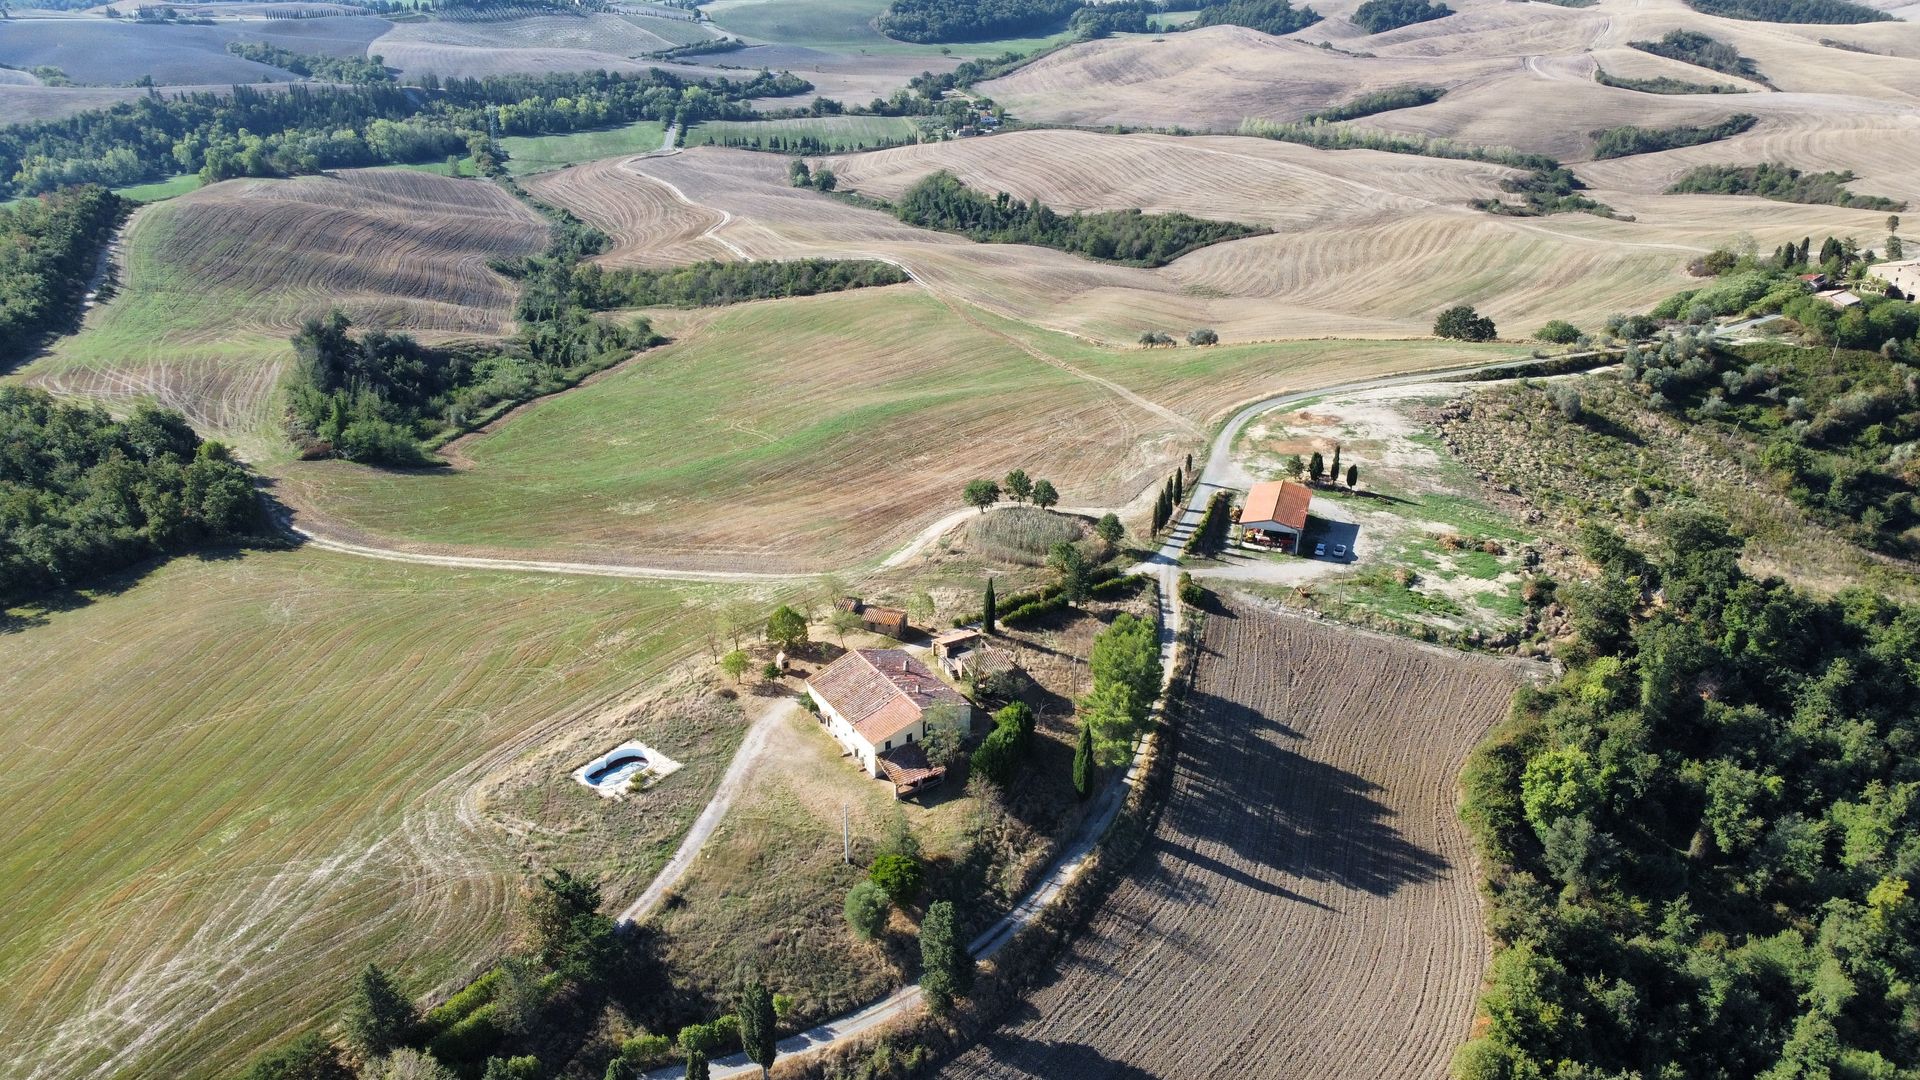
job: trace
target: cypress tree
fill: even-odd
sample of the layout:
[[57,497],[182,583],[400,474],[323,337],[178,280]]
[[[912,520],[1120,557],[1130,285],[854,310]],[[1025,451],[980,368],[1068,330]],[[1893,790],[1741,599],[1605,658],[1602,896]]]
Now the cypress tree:
[[1357,488],[1358,469],[1356,465],[1349,465],[1347,469],[1346,480],[1349,490]]
[[1181,472],[1177,471],[1171,478],[1173,497],[1173,502],[1176,506],[1181,503],[1185,494],[1183,476]]
[[937,901],[929,906],[920,928],[920,941],[923,961],[922,992],[930,1010],[936,1015],[945,1014],[956,999],[966,995],[973,986],[974,964],[959,936],[954,906],[951,901]]
[[1313,482],[1318,483],[1326,471],[1322,454],[1316,450],[1311,457],[1308,468],[1309,476]]
[[1092,786],[1094,769],[1094,746],[1091,726],[1083,724],[1079,736],[1072,767],[1072,778],[1074,787],[1079,798],[1084,799],[1090,795]]
[[1341,447],[1337,442],[1330,471],[1330,475],[1337,481],[1341,471]]
[[710,1080],[710,1070],[707,1054],[699,1049],[692,1049],[687,1052],[685,1075],[686,1080]]
[[984,632],[989,634],[994,633],[997,615],[996,602],[993,580],[990,576],[986,583],[983,602],[983,619],[982,623]]
[[777,1054],[775,1031],[777,1022],[771,993],[756,979],[748,984],[743,994],[739,1014],[741,1037],[744,1051],[750,1061],[760,1066],[762,1078],[766,1078]]

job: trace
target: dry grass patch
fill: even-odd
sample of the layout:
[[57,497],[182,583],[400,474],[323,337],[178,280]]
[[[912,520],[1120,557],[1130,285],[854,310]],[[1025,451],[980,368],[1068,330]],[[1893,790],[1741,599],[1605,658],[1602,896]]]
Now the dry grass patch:
[[[638,712],[622,707],[688,651],[726,589],[435,570],[298,550],[172,561],[93,603],[8,625],[0,729],[12,750],[0,805],[11,832],[0,866],[0,902],[8,912],[0,953],[0,1074],[61,1080],[86,1076],[228,1077],[261,1046],[334,1017],[352,971],[374,959],[402,974],[412,994],[455,985],[503,945],[523,870],[515,856],[552,857],[623,884],[637,879],[710,793],[742,728],[737,719],[650,699]],[[512,828],[515,812],[556,825],[559,814],[503,799],[491,778],[576,726],[612,738],[639,735],[688,762],[644,802],[609,808],[583,788],[574,801],[614,816],[648,811],[659,820],[617,830],[642,841],[629,850],[593,850],[594,828],[564,835]]]

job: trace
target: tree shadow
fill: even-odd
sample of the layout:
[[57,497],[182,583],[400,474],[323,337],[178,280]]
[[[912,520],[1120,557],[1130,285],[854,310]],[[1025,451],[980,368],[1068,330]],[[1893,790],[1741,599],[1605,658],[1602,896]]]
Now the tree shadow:
[[[1034,1078],[1038,1080],[1158,1080],[1159,1075],[1132,1064],[1109,1057],[1094,1047],[1084,1044],[1033,1039],[1002,1028],[982,1040],[972,1053],[986,1055],[992,1063],[975,1074],[1003,1078]],[[1009,1025],[1038,1015],[1030,1006],[1022,1005]]]
[[[1197,690],[1189,695],[1191,718],[1183,728],[1173,796],[1156,836],[1155,851],[1200,863],[1238,885],[1256,884],[1277,896],[1292,893],[1259,871],[1386,896],[1405,886],[1438,879],[1451,865],[1443,855],[1408,841],[1391,822],[1395,812],[1379,798],[1385,789],[1369,779],[1307,755],[1311,743],[1289,726],[1246,705]],[[1223,845],[1245,865],[1237,868],[1200,850]]]

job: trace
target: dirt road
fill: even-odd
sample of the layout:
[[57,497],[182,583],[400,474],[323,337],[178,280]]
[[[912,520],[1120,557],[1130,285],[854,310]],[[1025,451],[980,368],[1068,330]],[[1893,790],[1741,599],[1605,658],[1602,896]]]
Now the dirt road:
[[939,1074],[957,1080],[1120,1078],[1182,1076],[1437,1078],[1467,1030],[1486,955],[1468,839],[1454,814],[1457,773],[1469,749],[1503,714],[1517,678],[1510,663],[1450,653],[1235,603],[1209,617],[1194,706],[1177,734],[1176,779],[1156,832],[1131,875],[1117,886],[1049,984],[1031,996],[1015,1022],[990,1036]]

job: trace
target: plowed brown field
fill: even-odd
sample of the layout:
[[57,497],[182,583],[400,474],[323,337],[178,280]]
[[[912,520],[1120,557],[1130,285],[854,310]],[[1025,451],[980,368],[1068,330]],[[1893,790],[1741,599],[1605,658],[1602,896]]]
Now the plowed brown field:
[[944,1069],[942,1077],[1077,1080],[1163,1076],[1291,1078],[1438,1078],[1467,1031],[1487,954],[1467,837],[1455,814],[1457,776],[1469,748],[1503,715],[1517,679],[1510,665],[1338,628],[1236,602],[1209,617],[1191,712],[1178,731],[1175,785],[1150,843],[1047,984],[1032,995],[1021,1017]]

